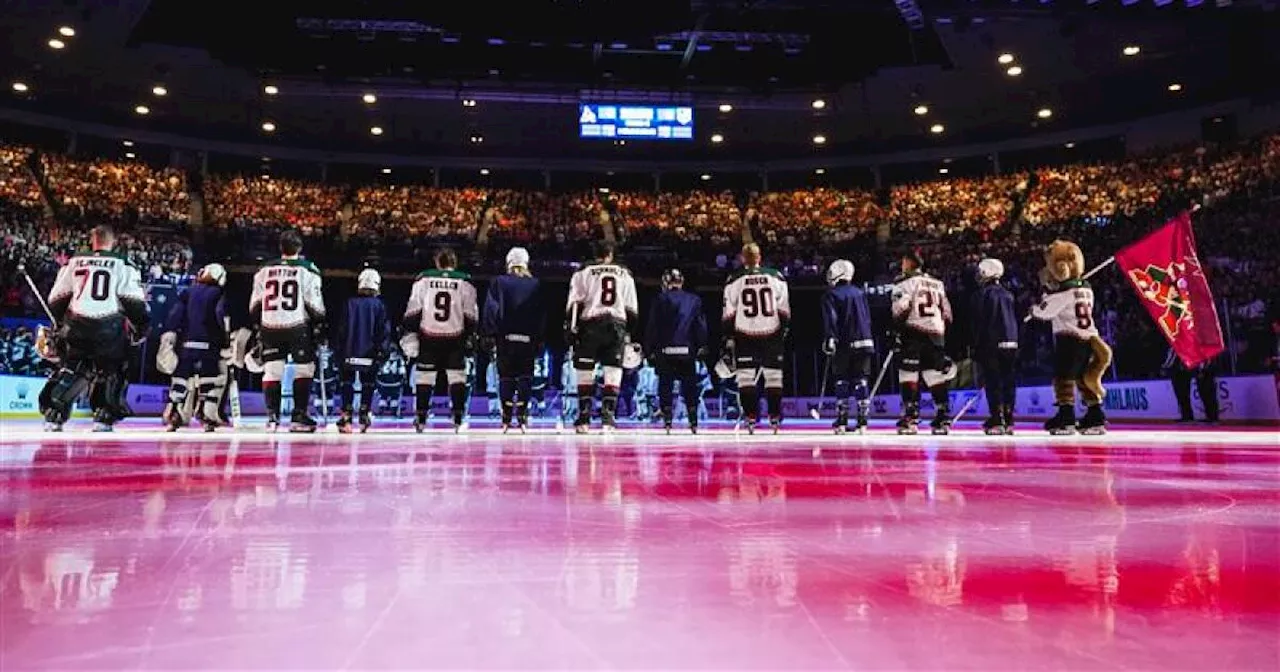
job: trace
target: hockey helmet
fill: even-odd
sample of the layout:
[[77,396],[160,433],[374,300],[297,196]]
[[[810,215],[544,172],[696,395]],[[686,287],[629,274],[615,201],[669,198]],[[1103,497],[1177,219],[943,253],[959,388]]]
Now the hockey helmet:
[[208,279],[219,286],[225,286],[227,273],[225,267],[217,263],[212,263],[203,267],[198,276],[210,278]]
[[377,270],[370,268],[366,268],[358,275],[358,290],[371,290],[375,292],[380,292],[381,276]]
[[826,274],[826,280],[829,285],[835,285],[841,282],[851,282],[854,276],[855,268],[852,262],[844,259],[838,259],[830,264]]
[[665,271],[661,278],[661,285],[663,290],[669,290],[674,288],[683,287],[684,283],[684,277],[680,270],[675,268],[672,268]]
[[530,262],[530,255],[526,248],[520,247],[512,247],[506,256],[505,264],[508,269],[515,267],[523,267],[527,268]]
[[1004,273],[1004,265],[1000,260],[992,258],[985,258],[978,263],[977,270],[977,276],[980,281],[991,281],[1000,279]]

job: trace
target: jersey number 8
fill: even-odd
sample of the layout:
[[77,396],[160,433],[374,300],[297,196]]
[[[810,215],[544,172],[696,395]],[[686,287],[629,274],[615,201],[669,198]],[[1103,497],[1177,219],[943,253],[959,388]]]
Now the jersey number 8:
[[744,289],[741,295],[741,300],[744,316],[748,318],[754,318],[758,316],[771,317],[775,314],[774,298],[771,289],[766,286],[759,289],[749,288]]
[[299,305],[299,283],[295,280],[267,280],[264,286],[266,295],[264,301],[264,310],[269,311],[281,310],[288,311],[295,311]]
[[617,301],[617,282],[615,278],[611,276],[602,276],[600,283],[601,290],[600,301],[601,305],[606,307],[615,305]]

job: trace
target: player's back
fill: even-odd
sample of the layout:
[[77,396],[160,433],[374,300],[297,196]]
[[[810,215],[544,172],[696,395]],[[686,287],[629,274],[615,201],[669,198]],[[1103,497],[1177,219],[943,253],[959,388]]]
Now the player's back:
[[629,270],[624,266],[613,263],[599,263],[589,265],[578,271],[571,278],[569,298],[569,307],[577,303],[580,307],[579,320],[586,321],[605,319],[621,323],[627,322],[629,315],[633,316],[639,311],[634,280]]
[[895,283],[893,293],[893,313],[896,320],[907,327],[923,333],[940,336],[945,334],[946,324],[951,320],[951,307],[942,281],[923,273],[914,273],[898,279]]
[[413,286],[406,313],[406,326],[415,326],[421,335],[431,338],[450,338],[463,336],[469,323],[474,324],[478,319],[478,311],[476,293],[469,274],[456,270],[431,269],[420,273]]
[[356,296],[348,299],[343,325],[343,354],[345,358],[371,359],[383,350],[389,337],[389,332],[385,307],[381,298],[377,296]]
[[187,295],[183,307],[185,314],[183,339],[188,342],[207,343],[221,348],[227,341],[225,305],[223,303],[223,290],[220,286],[201,283],[196,283],[187,290]]
[[262,266],[254,276],[250,308],[251,314],[260,314],[260,327],[270,330],[289,330],[307,326],[312,320],[323,316],[325,312],[322,295],[322,282],[320,270],[308,260],[299,258],[281,258]]
[[542,304],[539,280],[529,276],[503,275],[494,279],[484,310],[484,332],[491,335],[519,334],[541,339],[545,320],[545,310]]
[[780,334],[790,316],[789,291],[786,281],[776,270],[764,267],[743,269],[731,277],[724,290],[724,301],[723,322],[732,323],[733,332],[747,336],[761,338]]
[[56,305],[66,304],[64,316],[72,321],[113,321],[126,317],[128,303],[146,304],[139,272],[122,255],[104,251],[75,255],[60,271],[50,295],[50,303]]

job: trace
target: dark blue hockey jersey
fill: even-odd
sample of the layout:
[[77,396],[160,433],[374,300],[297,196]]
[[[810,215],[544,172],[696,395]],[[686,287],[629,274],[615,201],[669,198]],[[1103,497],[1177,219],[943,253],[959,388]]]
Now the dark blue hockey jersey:
[[378,359],[388,351],[391,329],[386,308],[381,298],[377,296],[356,296],[348,300],[341,327],[338,355],[340,363],[362,366],[374,365]]
[[975,351],[988,353],[1003,349],[1015,350],[1018,346],[1019,325],[1014,309],[1014,301],[1010,292],[995,281],[984,285],[973,294],[972,301],[972,323]]
[[708,338],[707,322],[700,297],[682,289],[672,289],[659,294],[650,310],[650,316],[646,328],[643,345],[646,353],[676,356],[695,356],[699,349],[706,347]]
[[196,283],[180,293],[166,320],[165,330],[178,333],[177,349],[180,353],[190,350],[189,355],[217,358],[221,350],[228,345],[228,334],[226,328],[226,310],[223,287],[217,285]]
[[861,289],[851,284],[841,284],[830,288],[824,294],[821,301],[824,341],[834,339],[838,349],[863,349],[874,348],[874,344],[869,307],[864,293]]
[[535,278],[513,275],[502,275],[494,279],[489,285],[481,317],[481,334],[500,340],[530,343],[540,343],[544,337],[546,310],[542,300],[539,281]]

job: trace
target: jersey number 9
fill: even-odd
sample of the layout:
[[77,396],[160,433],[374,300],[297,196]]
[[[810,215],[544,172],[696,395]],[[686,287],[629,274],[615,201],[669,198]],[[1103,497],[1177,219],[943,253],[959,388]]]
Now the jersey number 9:
[[435,310],[433,317],[437,323],[447,323],[451,317],[452,299],[452,295],[447,292],[439,292],[434,295],[433,303]]
[[1076,302],[1074,310],[1078,329],[1087,331],[1092,328],[1093,324],[1092,313],[1092,308],[1090,304],[1083,302]]
[[300,295],[298,282],[294,280],[267,280],[264,286],[265,291],[264,310],[269,311],[281,310],[286,311],[293,311],[298,309]]

